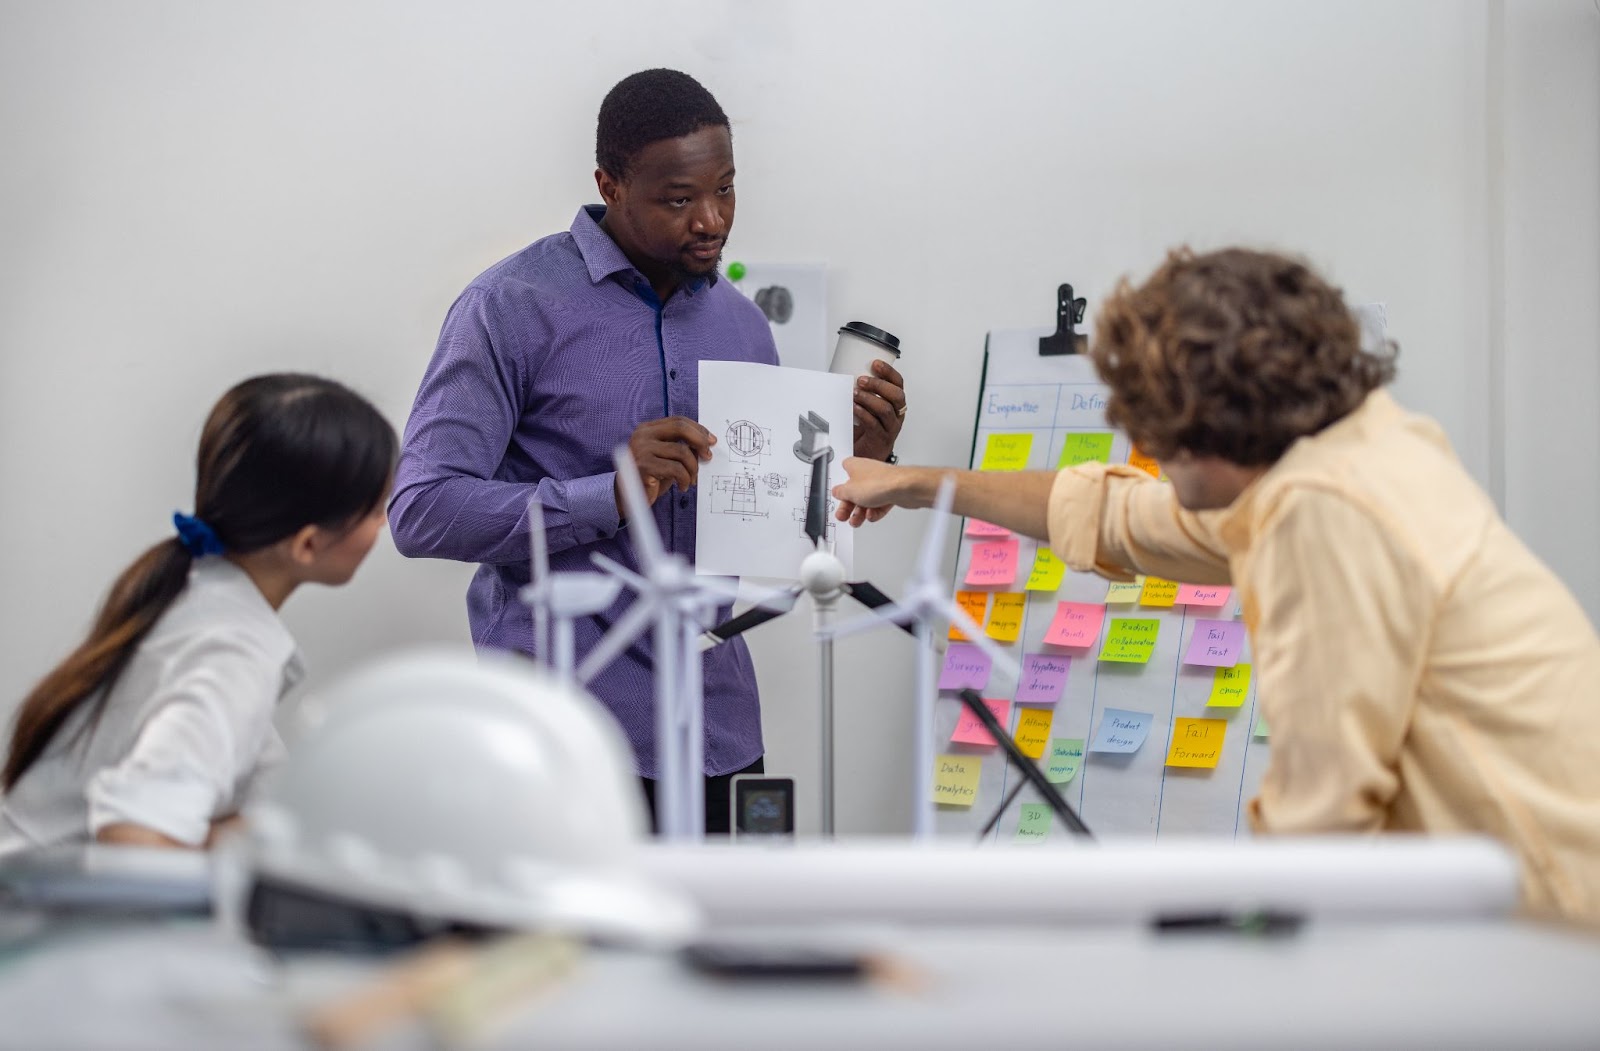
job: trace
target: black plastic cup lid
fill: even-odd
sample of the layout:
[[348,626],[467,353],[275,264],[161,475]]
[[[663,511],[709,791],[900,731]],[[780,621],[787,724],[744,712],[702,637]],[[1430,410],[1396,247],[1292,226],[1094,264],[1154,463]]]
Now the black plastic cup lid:
[[840,334],[847,332],[878,344],[882,346],[894,354],[897,359],[900,355],[899,339],[890,333],[864,322],[854,321],[848,323],[839,330]]

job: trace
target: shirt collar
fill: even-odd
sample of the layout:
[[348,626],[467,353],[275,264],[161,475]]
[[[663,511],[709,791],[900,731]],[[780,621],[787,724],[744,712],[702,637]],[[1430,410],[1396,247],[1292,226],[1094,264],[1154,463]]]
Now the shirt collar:
[[[587,268],[592,283],[597,284],[613,275],[626,274],[632,275],[634,281],[629,282],[637,291],[640,283],[648,284],[610,235],[599,225],[606,213],[606,206],[593,204],[580,207],[570,228],[571,233]],[[691,297],[717,279],[714,273],[707,278],[696,278],[686,281],[678,287]]]
[[279,615],[243,569],[220,555],[196,559],[191,570],[191,584],[219,596],[225,595],[227,601],[248,612],[252,622],[259,626],[260,640],[269,646],[275,659],[283,660],[284,690],[290,688],[305,676],[305,664],[296,642]]

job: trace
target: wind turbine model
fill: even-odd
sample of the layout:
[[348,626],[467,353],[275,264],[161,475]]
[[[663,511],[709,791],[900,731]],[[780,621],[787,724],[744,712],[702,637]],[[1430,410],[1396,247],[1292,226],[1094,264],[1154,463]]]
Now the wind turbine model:
[[929,838],[934,832],[935,805],[932,800],[934,753],[933,717],[936,694],[936,640],[950,623],[989,657],[993,665],[1020,681],[1020,668],[1009,654],[995,644],[951,597],[937,570],[954,493],[954,479],[946,475],[939,488],[934,506],[934,515],[925,534],[913,577],[908,582],[905,597],[899,605],[873,611],[875,615],[829,629],[835,638],[870,630],[888,623],[913,626],[918,643],[914,702],[915,766],[913,783],[914,831],[918,838]]
[[738,590],[718,578],[698,576],[684,556],[664,551],[635,463],[624,445],[614,455],[641,573],[636,573],[598,553],[591,556],[595,564],[637,593],[637,600],[577,667],[578,680],[585,683],[617,657],[653,624],[655,642],[656,736],[659,788],[657,813],[664,837],[697,841],[704,837],[703,722],[703,686],[697,637],[716,613],[717,605],[734,601]]
[[[532,607],[534,619],[534,653],[566,684],[574,683],[574,655],[573,622],[576,617],[593,615],[609,607],[620,591],[621,581],[607,574],[591,572],[550,573],[542,503],[534,496],[528,503],[530,546],[530,583],[519,591],[520,600]],[[555,630],[551,638],[552,621]]]
[[811,596],[820,656],[821,722],[821,827],[825,836],[834,833],[834,673],[832,623],[839,599],[847,595],[874,609],[893,605],[885,594],[868,582],[846,582],[844,566],[834,553],[831,543],[824,547],[828,513],[828,467],[834,457],[828,421],[812,411],[798,418],[799,438],[792,448],[797,458],[811,466],[811,479],[804,530],[815,548],[800,563],[797,584],[760,600],[758,605],[700,635],[699,649],[707,650],[793,610],[802,592]]

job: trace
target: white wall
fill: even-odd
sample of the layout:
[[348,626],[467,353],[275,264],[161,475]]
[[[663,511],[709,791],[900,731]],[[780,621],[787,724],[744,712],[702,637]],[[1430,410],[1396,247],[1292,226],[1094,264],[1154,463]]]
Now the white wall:
[[[1600,269],[1600,110],[1595,9],[1586,1],[1435,3],[791,2],[609,3],[38,3],[0,4],[0,586],[0,706],[10,703],[77,638],[112,575],[189,503],[194,438],[212,399],[249,372],[303,367],[353,382],[401,424],[446,306],[479,269],[537,237],[566,227],[579,204],[592,199],[592,122],[601,96],[621,75],[656,64],[689,69],[715,92],[735,122],[741,207],[729,257],[830,264],[832,323],[865,318],[902,336],[912,408],[901,454],[910,461],[957,463],[965,458],[986,330],[1049,323],[1055,284],[1070,279],[1094,304],[1120,273],[1148,271],[1167,245],[1242,242],[1301,250],[1360,300],[1384,300],[1402,351],[1399,396],[1445,423],[1470,469],[1504,494],[1514,523],[1596,611],[1600,528],[1596,271]],[[320,680],[377,651],[424,639],[464,640],[465,566],[402,560],[384,545],[348,590],[299,593],[286,609]],[[909,646],[882,640],[840,645],[840,825],[848,831],[907,827]],[[802,616],[753,640],[765,695],[770,769],[809,778],[817,760],[813,662]],[[859,565],[891,592],[903,581],[924,518],[899,513],[859,539]]]

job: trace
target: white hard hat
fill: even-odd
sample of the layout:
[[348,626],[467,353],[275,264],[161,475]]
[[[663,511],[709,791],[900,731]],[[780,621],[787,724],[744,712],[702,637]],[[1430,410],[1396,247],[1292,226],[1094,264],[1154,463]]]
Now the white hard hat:
[[634,854],[646,831],[643,799],[624,738],[609,713],[590,697],[521,658],[428,652],[384,659],[323,694],[321,722],[292,747],[289,758],[246,811],[245,861],[255,882],[420,917],[486,927],[567,931],[612,940],[672,944],[690,937],[699,922],[688,900],[651,885],[639,873]]

